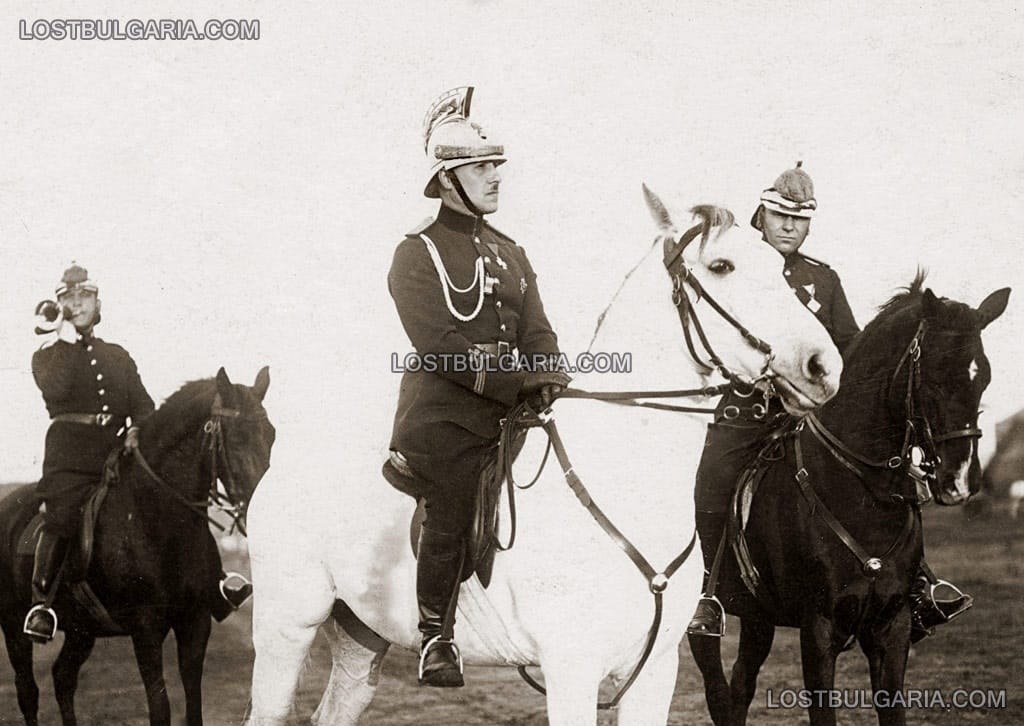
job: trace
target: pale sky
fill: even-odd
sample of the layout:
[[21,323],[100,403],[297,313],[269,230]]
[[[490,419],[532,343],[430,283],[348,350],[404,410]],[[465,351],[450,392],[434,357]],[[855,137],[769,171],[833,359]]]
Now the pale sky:
[[804,250],[838,270],[860,324],[922,265],[935,292],[976,305],[995,288],[1016,285],[1007,313],[984,335],[995,378],[985,401],[983,449],[994,444],[994,422],[1024,406],[1017,372],[1024,357],[1024,263],[1017,247],[1024,221],[1024,19],[1013,3],[705,3],[549,2],[288,3],[185,2],[142,12],[136,3],[92,3],[88,18],[257,18],[262,26],[258,41],[19,41],[18,19],[82,17],[81,5],[53,2],[5,3],[0,13],[0,246],[5,290],[0,311],[0,394],[3,404],[0,482],[37,479],[48,418],[30,372],[34,304],[51,295],[63,269],[75,259],[100,283],[105,317],[96,334],[127,347],[158,402],[191,378],[211,376],[224,364],[232,378],[249,384],[262,364],[272,366],[268,408],[279,429],[304,417],[324,420],[324,444],[337,445],[369,423],[386,438],[399,378],[388,370],[388,352],[408,349],[384,284],[395,243],[436,207],[421,195],[426,171],[419,123],[433,98],[454,85],[475,84],[474,115],[507,150],[500,210],[492,222],[528,249],[549,313],[567,352],[585,348],[595,318],[655,232],[639,192],[644,180],[679,213],[697,202],[719,202],[748,219],[760,191],[799,158],[815,180],[819,209]]

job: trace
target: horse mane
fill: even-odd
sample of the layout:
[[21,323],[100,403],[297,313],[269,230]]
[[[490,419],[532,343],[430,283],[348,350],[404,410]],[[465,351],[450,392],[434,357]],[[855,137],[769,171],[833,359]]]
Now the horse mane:
[[857,352],[863,345],[864,340],[877,337],[878,330],[883,330],[887,336],[891,336],[893,329],[904,320],[916,319],[916,313],[920,306],[924,291],[924,285],[928,271],[919,267],[914,278],[909,285],[901,288],[887,301],[880,306],[877,314],[854,339],[843,353],[843,357],[848,365],[858,357]]
[[156,445],[161,449],[175,444],[187,433],[192,430],[192,424],[197,408],[207,413],[216,391],[216,382],[214,378],[207,378],[187,382],[161,404],[142,424],[145,429],[154,429],[157,433]]
[[899,291],[879,307],[880,315],[892,311],[898,311],[915,303],[919,303],[923,294],[924,288],[924,282],[927,276],[927,270],[919,267],[916,272],[915,276],[910,285],[899,289]]
[[710,238],[711,230],[718,228],[715,239],[719,238],[729,229],[735,225],[735,218],[732,212],[725,208],[709,204],[700,204],[693,207],[688,211],[698,220],[701,227],[701,238],[700,247],[701,253]]

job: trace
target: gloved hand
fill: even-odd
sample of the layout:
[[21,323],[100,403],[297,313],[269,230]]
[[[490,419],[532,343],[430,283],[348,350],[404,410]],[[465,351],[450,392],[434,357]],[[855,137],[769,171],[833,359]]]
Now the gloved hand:
[[124,443],[124,451],[126,454],[131,453],[138,449],[139,445],[139,428],[136,426],[131,426],[126,433]]
[[74,345],[79,339],[78,332],[73,323],[66,319],[63,319],[57,329],[58,339]]
[[548,408],[553,401],[571,382],[571,377],[561,371],[542,371],[527,371],[520,393],[520,398],[527,401],[534,410],[542,410]]

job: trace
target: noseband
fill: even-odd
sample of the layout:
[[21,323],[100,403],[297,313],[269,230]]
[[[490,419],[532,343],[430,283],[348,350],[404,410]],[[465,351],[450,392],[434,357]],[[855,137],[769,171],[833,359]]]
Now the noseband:
[[[752,333],[717,302],[704,288],[683,259],[683,253],[688,245],[702,233],[706,236],[710,231],[710,225],[698,224],[683,234],[677,243],[666,237],[664,245],[664,265],[672,280],[673,287],[672,300],[677,309],[682,326],[687,347],[691,358],[708,373],[718,371],[735,386],[750,389],[751,394],[758,381],[770,379],[769,367],[774,355],[769,344]],[[722,319],[739,332],[748,345],[765,355],[765,363],[758,378],[749,379],[728,368],[713,349],[698,318],[696,305],[702,298]],[[691,331],[691,325],[704,350],[709,362],[705,362],[696,350]],[[694,291],[695,300],[691,301],[686,288],[687,284]]]

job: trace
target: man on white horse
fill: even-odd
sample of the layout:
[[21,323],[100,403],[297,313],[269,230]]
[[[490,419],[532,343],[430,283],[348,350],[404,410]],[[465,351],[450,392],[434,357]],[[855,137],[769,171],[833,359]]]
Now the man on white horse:
[[[417,590],[422,638],[419,674],[420,685],[447,687],[463,686],[460,657],[453,639],[454,616],[465,549],[464,540],[472,520],[481,470],[497,439],[501,420],[513,405],[525,398],[544,408],[569,381],[568,375],[544,366],[558,355],[557,339],[544,312],[534,272],[523,249],[482,219],[498,209],[499,166],[506,161],[503,147],[489,139],[480,125],[468,119],[473,87],[463,87],[445,93],[431,107],[423,124],[429,170],[424,196],[442,200],[438,215],[409,233],[396,250],[387,281],[401,321],[422,365],[404,372],[391,442],[392,463],[411,470],[422,486],[426,513],[418,544]],[[518,348],[519,359],[534,363],[522,369],[509,365]]]
[[[799,252],[808,235],[810,222],[817,208],[812,180],[797,161],[796,168],[784,171],[770,188],[763,191],[751,221],[752,226],[762,232],[763,239],[784,257],[783,274],[799,299],[819,319],[842,354],[859,331],[838,275],[826,264]],[[754,461],[765,438],[786,415],[776,397],[732,391],[723,396],[716,410],[714,423],[710,424],[703,455],[698,469],[695,492],[697,524],[706,570],[710,572],[726,526],[729,503],[734,486],[745,468]],[[931,633],[931,628],[961,614],[971,605],[972,598],[956,589],[953,599],[937,602],[927,589],[936,578],[923,568],[911,593],[914,640]],[[713,593],[705,593],[687,630],[690,635],[720,636],[724,630],[724,608]]]

